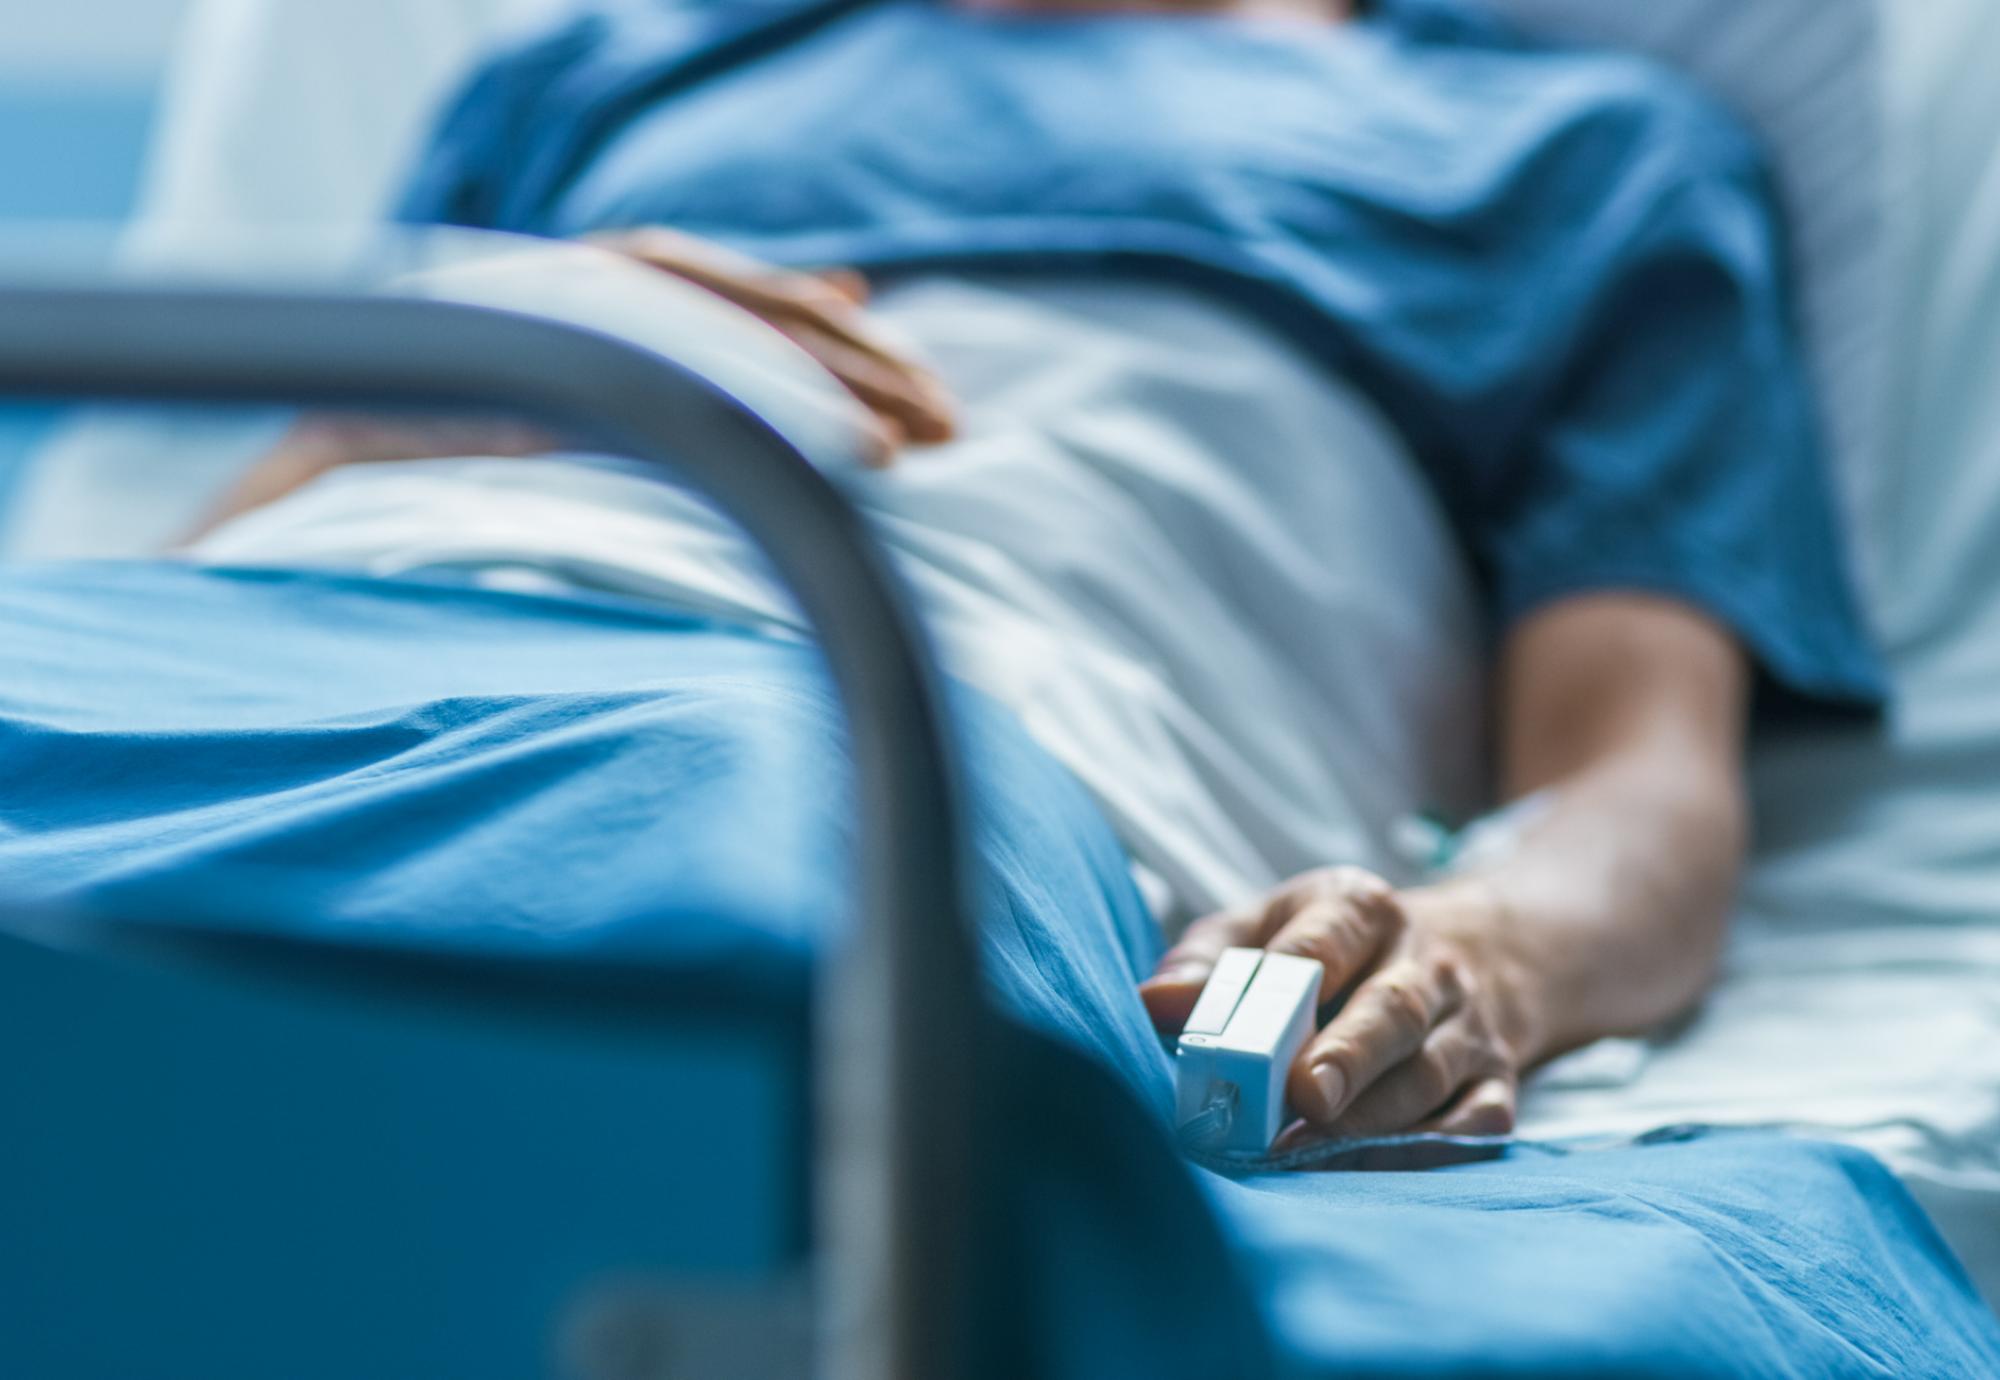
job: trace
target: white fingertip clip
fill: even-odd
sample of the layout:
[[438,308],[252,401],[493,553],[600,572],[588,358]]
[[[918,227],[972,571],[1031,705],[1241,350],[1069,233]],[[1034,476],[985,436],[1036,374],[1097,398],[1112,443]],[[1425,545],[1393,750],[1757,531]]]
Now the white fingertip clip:
[[1204,1150],[1229,1154],[1262,1154],[1288,1122],[1284,1096],[1287,1070],[1315,1028],[1323,966],[1316,960],[1246,948],[1231,948],[1220,957],[1179,1038],[1176,1057],[1177,1119],[1184,1139]]

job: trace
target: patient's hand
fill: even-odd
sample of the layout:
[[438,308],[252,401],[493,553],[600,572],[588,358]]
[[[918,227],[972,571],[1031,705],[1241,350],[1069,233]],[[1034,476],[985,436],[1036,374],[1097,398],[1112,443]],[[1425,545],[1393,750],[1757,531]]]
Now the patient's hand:
[[1221,952],[1230,947],[1256,947],[1318,959],[1324,966],[1323,1007],[1347,994],[1337,1012],[1302,1050],[1288,1077],[1288,1100],[1304,1119],[1279,1139],[1281,1148],[1328,1136],[1356,1137],[1420,1130],[1464,1134],[1503,1134],[1511,1130],[1527,1039],[1514,975],[1497,944],[1486,942],[1500,930],[1466,894],[1416,891],[1399,895],[1377,876],[1355,868],[1330,868],[1295,877],[1257,905],[1204,918],[1191,926],[1140,991],[1157,1026],[1167,1033],[1179,1032]]
[[930,444],[950,439],[956,426],[954,401],[938,377],[891,341],[863,308],[869,290],[865,278],[848,270],[814,274],[773,267],[688,235],[661,228],[643,228],[596,235],[589,242],[684,279],[763,319],[805,350],[868,408],[875,422],[876,461],[883,464],[906,443]]
[[1357,1135],[1417,1128],[1469,1133],[1509,1129],[1521,1070],[1606,1035],[1638,1035],[1687,1010],[1714,978],[1749,824],[1741,771],[1751,663],[1728,630],[1697,608],[1640,592],[1598,591],[1555,601],[1525,618],[1505,636],[1498,671],[1502,800],[1544,793],[1550,802],[1504,856],[1433,884],[1397,894],[1378,878],[1347,868],[1295,878],[1257,906],[1197,922],[1142,990],[1157,1025],[1177,1032],[1223,948],[1257,945],[1319,959],[1327,969],[1322,1001],[1350,995],[1291,1070],[1289,1094],[1308,1124],[1288,1135]]

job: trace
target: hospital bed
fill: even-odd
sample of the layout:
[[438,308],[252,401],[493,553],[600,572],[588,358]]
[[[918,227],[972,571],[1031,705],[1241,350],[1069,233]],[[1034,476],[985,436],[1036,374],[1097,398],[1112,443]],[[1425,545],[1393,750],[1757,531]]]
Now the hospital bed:
[[[649,750],[643,715],[720,691],[829,752],[813,661],[797,647],[656,614],[443,584],[135,563],[22,565],[0,583],[10,793],[5,862],[5,1102],[17,1112],[1,1152],[7,1368],[33,1374],[538,1374],[612,1377],[1704,1373],[1741,1361],[1757,1372],[1956,1373],[2000,1363],[2000,1332],[1927,1224],[1880,1166],[1859,1152],[1766,1137],[1650,1136],[1609,1148],[1430,1143],[1456,1170],[1364,1152],[1401,1173],[1314,1176],[1184,1161],[1158,1104],[1164,1064],[1131,989],[1158,946],[1115,847],[1062,774],[962,691],[943,691],[890,570],[829,476],[851,461],[776,388],[727,360],[716,306],[672,323],[704,366],[478,299],[453,272],[371,294],[176,282],[157,268],[63,284],[46,271],[0,280],[0,394],[522,414],[593,450],[673,467],[759,538],[815,624],[844,715],[861,850],[853,907],[835,907],[837,838],[788,826],[786,800],[835,818],[844,792],[816,758],[752,752],[720,777],[701,762],[738,745],[677,720],[665,755]],[[530,800],[581,760],[571,847],[540,829],[496,851],[580,899],[606,886],[636,909],[560,905],[561,926],[522,922],[493,888],[454,904],[490,857],[383,914],[354,906],[386,845],[392,873],[468,849],[464,822],[505,819],[519,752]],[[553,672],[565,695],[504,675],[552,652],[602,664]],[[594,845],[622,835],[661,856],[622,881]],[[499,708],[501,756],[460,753]],[[610,686],[610,736],[575,742],[601,695]],[[268,718],[270,698],[318,704],[320,718]],[[743,867],[797,877],[794,889],[742,879]],[[745,783],[755,766],[789,768],[784,783]],[[437,789],[484,760],[470,791]]]
[[[967,937],[959,817],[932,673],[910,612],[851,513],[805,457],[756,412],[695,372],[574,328],[451,304],[227,291],[51,288],[0,289],[0,390],[23,397],[161,398],[515,412],[611,439],[618,451],[695,470],[694,479],[772,553],[816,625],[845,706],[864,839],[856,914],[865,918],[839,974],[828,979],[818,1082],[824,1102],[815,1190],[825,1259],[820,1317],[834,1319],[818,1353],[828,1374],[920,1376],[950,1373],[960,1270],[970,1257],[962,1209],[974,1178],[972,1083],[963,1074],[980,1042],[981,999]],[[601,1016],[607,1000],[644,1025],[650,1004],[674,1005],[672,982],[660,973],[589,1000]],[[797,1320],[780,1316],[753,1325],[800,1338]],[[777,1373],[797,1373],[802,1360],[791,1354]]]
[[[990,1197],[1006,1174],[989,1159],[992,1117],[1003,1110],[1060,1138],[1089,1139],[1130,1097],[1083,1059],[1002,1019],[978,1000],[970,946],[954,941],[952,927],[911,921],[965,913],[949,780],[920,639],[896,609],[895,595],[801,451],[722,402],[698,375],[657,358],[623,358],[616,368],[655,371],[659,414],[630,416],[629,393],[607,396],[594,363],[572,375],[538,367],[530,375],[509,364],[508,331],[542,331],[537,347],[554,355],[610,348],[569,338],[557,328],[430,304],[277,297],[265,292],[173,300],[142,292],[120,295],[93,291],[60,298],[24,291],[0,318],[15,348],[1,356],[13,391],[264,399],[354,403],[366,400],[455,406],[534,399],[536,412],[576,424],[608,447],[689,464],[688,426],[710,425],[730,437],[730,463],[697,473],[796,578],[809,568],[822,589],[834,589],[821,564],[850,572],[833,597],[812,606],[854,719],[854,752],[871,822],[899,819],[900,827],[870,831],[863,941],[847,952],[853,971],[825,1015],[837,1038],[816,1042],[831,1084],[830,1106],[847,1110],[828,1124],[842,1132],[822,1145],[822,1188],[811,1195],[820,1217],[821,1278],[839,1279],[855,1302],[851,1310],[821,1308],[836,1350],[856,1374],[947,1375],[957,1361],[929,1349],[951,1345],[947,1299],[964,1298],[958,1268],[979,1257],[980,1225],[957,1209]],[[67,1004],[81,1028],[111,1028],[114,1012],[130,1028],[135,1010],[151,1017],[153,1031],[178,1031],[195,1058],[213,1057],[216,1080],[170,1075],[134,1052],[76,1042],[74,1071],[133,1085],[133,1068],[150,1070],[182,1097],[156,1107],[161,1177],[219,1173],[216,1163],[201,1164],[194,1126],[226,1124],[230,1101],[218,1084],[235,1074],[239,1093],[272,1073],[247,1060],[228,1023],[244,1021],[299,1050],[294,1076],[325,1104],[291,1113],[296,1134],[280,1143],[289,1155],[310,1150],[291,1186],[310,1181],[315,1168],[370,1221],[382,1216],[366,1197],[397,1180],[354,1172],[371,1112],[370,1079],[385,1087],[404,1079],[403,1099],[438,1098],[445,1087],[477,1088],[536,1064],[523,1050],[553,1036],[564,1056],[544,1060],[531,1089],[547,1094],[567,1081],[598,1081],[609,1098],[654,1097],[675,1107],[716,1091],[694,1075],[680,1080],[667,1046],[686,1031],[648,1025],[663,1003],[624,973],[582,972],[552,983],[522,981],[519,968],[503,962],[440,966],[403,954],[342,955],[311,945],[218,946],[197,935],[147,936],[140,961],[115,964],[24,946],[10,948],[7,972],[20,1000],[8,1004],[26,1037],[48,1029],[25,1014],[42,1002]],[[1782,824],[1750,889],[1750,931],[1717,1004],[1727,1016],[1733,992],[1747,1005],[1785,987],[1802,948],[1820,956],[1820,978],[1849,960],[1878,986],[1883,972],[1921,975],[1976,961],[1987,941],[1975,927],[1933,925],[1910,946],[1883,932],[1915,918],[1967,917],[1989,891],[1976,827],[1929,848],[1949,848],[1943,891],[1918,910],[1894,879],[1910,879],[1907,844],[1938,820],[1917,801],[1911,761],[1952,755],[1979,733],[1978,625],[1985,605],[1968,613],[1963,641],[1938,632],[1940,600],[1917,612],[1911,597],[1889,622],[1907,684],[1941,688],[1887,743],[1849,740],[1791,744],[1766,755],[1758,770],[1766,814]],[[326,1329],[327,1312],[275,1290],[239,1301],[241,1335],[232,1349],[206,1337],[190,1354],[235,1357],[246,1372],[286,1344],[303,1352],[320,1346],[357,1368],[380,1369],[381,1356],[422,1357],[425,1340],[441,1349],[409,1365],[410,1374],[449,1369],[525,1373],[520,1344],[544,1358],[549,1331],[568,1331],[564,1361],[579,1374],[749,1374],[758,1361],[752,1349],[768,1342],[767,1374],[797,1373],[802,1299],[796,1276],[744,1287],[733,1298],[665,1288],[657,1273],[602,1280],[564,1315],[543,1292],[490,1295],[484,1316],[419,1317],[384,1304],[392,1289],[357,1290],[369,1327],[403,1327],[377,1337],[372,1351],[332,1335],[314,1336],[306,1319]],[[1175,1330],[1173,1354],[1143,1361],[1145,1327],[1109,1328],[1120,1362],[1168,1373],[1259,1374],[1274,1366],[1314,1374],[1298,1360],[1300,1319],[1292,1317],[1291,1342],[1275,1361],[1260,1351],[1274,1305],[1250,1301],[1242,1249],[1201,1228],[1178,1231],[1161,1250],[1174,1267],[1149,1272],[1144,1302],[1118,1294],[1131,1313],[1202,1320],[1202,1327]],[[1674,1120],[1812,1120],[1773,1111],[1770,1088],[1747,1090],[1750,1117],[1717,1116],[1709,1063],[1687,1074],[1680,1085],[1650,1081],[1674,1072],[1677,1047],[1636,1051],[1624,1067],[1574,1069],[1548,1086],[1540,1115],[1542,1132],[1641,1129]],[[1202,1223],[1239,1205],[1228,1187],[1193,1192],[1166,1142],[1125,1129],[1097,1146],[1090,1190],[1110,1194],[1103,1169],[1108,1154],[1126,1185],[1125,1206],[1177,1204],[1188,1221]],[[791,1220],[750,1225],[769,1245],[746,1271],[741,1256],[730,1262],[740,1274],[768,1275],[772,1258],[797,1262],[803,1231],[796,1211],[771,1213],[769,1186],[728,1206]],[[719,1127],[707,1169],[734,1156],[752,1156],[750,1130],[796,1136],[795,1107],[782,1092],[758,1114],[739,1116],[735,1132]],[[338,1298],[341,1275],[386,1267],[366,1258],[366,1244],[321,1220],[309,1236],[316,1244],[345,1243],[351,1254],[295,1279],[325,1302]],[[996,1107],[972,1105],[969,1080],[935,1078],[941,1062],[979,1048],[1009,1073],[990,1084]],[[113,1135],[117,1124],[66,1103],[50,1087],[36,1085],[39,1104],[70,1117],[70,1150],[91,1134]],[[1572,1352],[1574,1373],[1640,1372],[1634,1355],[1601,1349],[1601,1337]],[[157,331],[161,312],[197,308],[216,326],[204,351],[189,350],[184,333]],[[686,1155],[685,1120],[666,1127],[633,1117],[617,1133],[651,1139],[661,1156]],[[1977,1195],[1978,1145],[1970,1140],[1955,1171],[1930,1180]],[[498,1101],[463,1093],[454,1107],[465,1126],[495,1126]],[[1928,547],[1905,551],[1905,573],[1942,581],[1943,554]],[[130,1294],[153,1290],[184,1305],[193,1293],[184,1281],[128,1280]],[[135,1236],[160,1225],[139,1215],[142,1196],[107,1188],[110,1201],[135,1212],[125,1225]],[[1975,1062],[1946,1097],[1992,1093],[1990,1072]],[[798,1056],[797,1003],[780,1003],[791,1013],[773,1025],[786,1056]],[[211,960],[198,966],[156,964],[149,958],[158,941]],[[1402,1214],[1419,1237],[1422,1203],[1396,1201],[1407,1185],[1384,1190],[1384,1206]],[[1460,1358],[1459,1370],[1480,1371],[1480,1348],[1459,1338],[1438,1348]],[[437,1203],[437,1226],[456,1208],[455,1230],[472,1226],[479,1203]],[[1961,764],[1948,776],[1975,821],[1980,801]],[[1496,1369],[1522,1370],[1521,1357],[1496,1341],[1483,1353]],[[554,1177],[571,1185],[592,1173],[587,1157],[560,1162]],[[1267,1217],[1263,1253],[1300,1248]],[[1875,812],[1876,833],[1857,839],[1841,815]],[[154,1345],[173,1336],[172,1320],[162,1317],[139,1329]],[[214,1224],[223,1241],[242,1245],[260,1238],[238,1226]],[[456,368],[440,372],[433,346],[450,335]],[[1844,901],[1839,925],[1815,926],[1814,910]],[[103,1177],[74,1172],[67,1186],[74,1207],[84,1184],[105,1185]],[[1970,1057],[1968,1030],[1959,1023],[1940,1037]],[[1932,1000],[1940,987],[1920,985],[1902,996],[1912,1008]],[[578,1212],[616,1221],[617,1204],[584,1202]],[[1975,436],[1978,419],[1933,406]],[[1956,534],[1960,554],[1979,537],[1970,523]],[[252,1189],[251,1200],[269,1209],[286,1198]],[[1787,1162],[1806,1179],[1829,1161]],[[447,1174],[409,1177],[437,1194]],[[1857,998],[1845,1008],[1837,996],[1835,1016],[1865,1015]],[[136,1257],[185,1262],[198,1256],[136,1252]],[[468,1019],[482,1038],[465,1040],[453,1023]],[[532,1327],[506,1316],[512,1304],[534,1316]],[[323,1373],[302,1355],[289,1374]],[[1964,1325],[1956,1313],[1936,1324],[1944,1335]],[[965,1105],[932,1100],[940,1089],[966,1097]],[[1128,1241],[1123,1246],[1125,1264],[1148,1251]],[[1853,1161],[1834,1161],[1862,1180],[1869,1171]],[[230,1314],[226,1305],[202,1314],[209,1325]],[[1097,1109],[1088,1115],[1065,1114],[1080,1099]],[[1885,786],[1895,792],[1881,806],[1866,802]],[[249,1273],[238,1266],[227,1273],[239,1290]],[[58,1278],[82,1278],[82,1265],[74,1261]],[[1411,1352],[1408,1369],[1423,1374],[1424,1356]],[[494,1285],[506,1271],[498,1265],[479,1282]],[[765,456],[750,469],[736,460],[743,453]],[[453,1269],[476,1276],[461,1251]],[[721,1041],[702,1046],[729,1062]],[[1099,1374],[1130,1373],[1100,1360]],[[716,1261],[681,1259],[679,1265],[712,1267]],[[105,934],[122,951],[131,936]],[[1961,697],[1947,705],[1942,690],[1959,689]],[[1852,1121],[1894,1121],[1868,1112]],[[1352,1354],[1376,1359],[1385,1353],[1362,1348]],[[525,1212],[526,1193],[508,1201]],[[72,1318],[67,1345],[82,1330]],[[1879,1025],[1858,1038],[1880,1038]]]

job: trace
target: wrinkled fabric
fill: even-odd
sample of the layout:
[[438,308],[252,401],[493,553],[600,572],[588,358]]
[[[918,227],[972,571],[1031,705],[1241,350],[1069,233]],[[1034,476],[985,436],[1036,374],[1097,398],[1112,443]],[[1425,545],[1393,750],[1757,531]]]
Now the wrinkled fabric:
[[[109,563],[14,567],[0,581],[0,742],[0,905],[53,934],[110,921],[509,960],[650,965],[766,1003],[798,1004],[816,940],[844,916],[856,822],[843,759],[841,716],[814,649],[628,603],[489,592],[450,583]],[[953,699],[959,748],[983,788],[973,803],[988,930],[1011,937],[992,956],[1001,986],[1164,1104],[1165,1055],[1128,992],[1151,967],[1160,943],[1111,834],[1081,788],[992,702],[963,689]],[[1084,924],[1102,927],[1086,948],[1111,962],[1075,965],[1066,958]]]
[[[1014,275],[993,283],[934,278],[878,289],[870,311],[917,346],[959,402],[955,436],[885,471],[840,473],[839,482],[905,580],[943,668],[999,702],[1090,791],[1135,863],[1152,873],[1155,911],[1169,928],[1257,897],[1287,878],[1336,858],[1406,882],[1417,875],[1393,842],[1398,822],[1425,810],[1458,819],[1478,810],[1485,757],[1477,601],[1443,518],[1391,429],[1353,388],[1329,378],[1255,321],[1202,296],[1154,283],[1034,282]],[[473,458],[344,467],[208,533],[190,552],[202,563],[357,571],[380,576],[495,570],[765,628],[803,631],[802,615],[734,523],[646,468],[586,457]],[[691,330],[667,277],[627,266],[591,326],[668,341]],[[526,308],[573,314],[592,286],[554,256],[530,281],[510,262]]]
[[[651,972],[770,1020],[801,1006],[815,942],[840,923],[853,833],[833,703],[811,651],[636,608],[424,584],[140,565],[15,568],[0,581],[0,877],[8,926],[81,943],[90,924],[250,937],[308,936],[324,947],[510,957],[555,974],[579,959]],[[1009,1020],[982,1059],[996,1253],[986,1264],[1000,1374],[1189,1376],[1514,1375],[1965,1375],[2000,1371],[2000,1336],[1927,1221],[1877,1161],[1850,1149],[1747,1136],[1553,1158],[1533,1152],[1432,1172],[1217,1177],[1179,1164],[1168,1146],[1170,1071],[1133,990],[1157,943],[1109,833],[1081,790],[996,708],[961,691],[953,720],[971,791],[986,979]]]
[[1735,630],[1759,660],[1772,708],[1872,708],[1884,679],[1856,611],[1794,332],[1784,244],[1764,156],[1734,122],[1667,71],[1628,56],[1535,47],[1457,0],[1394,0],[1356,24],[1263,23],[1187,15],[1000,16],[916,0],[800,0],[770,4],[607,0],[494,59],[470,81],[415,171],[405,217],[556,236],[661,223],[785,264],[851,264],[882,273],[943,269],[1150,275],[1194,285],[1257,312],[1371,395],[1409,439],[1484,577],[1496,629],[1561,598],[1609,587],[1688,600]]

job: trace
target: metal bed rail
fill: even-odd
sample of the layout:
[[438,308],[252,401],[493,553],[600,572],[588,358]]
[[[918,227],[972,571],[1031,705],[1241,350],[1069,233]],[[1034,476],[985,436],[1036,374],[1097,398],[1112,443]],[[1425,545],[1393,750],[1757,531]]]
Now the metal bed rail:
[[39,400],[162,401],[505,413],[535,420],[596,449],[668,467],[711,500],[761,547],[797,599],[822,644],[848,725],[860,814],[859,894],[854,932],[828,956],[817,979],[814,1315],[816,1373],[837,1380],[946,1380],[963,1372],[974,1164],[972,1052],[983,1010],[969,913],[962,817],[936,677],[922,632],[897,579],[851,507],[799,449],[749,405],[677,363],[627,342],[557,321],[452,302],[211,288],[79,287],[0,280],[0,396]]

